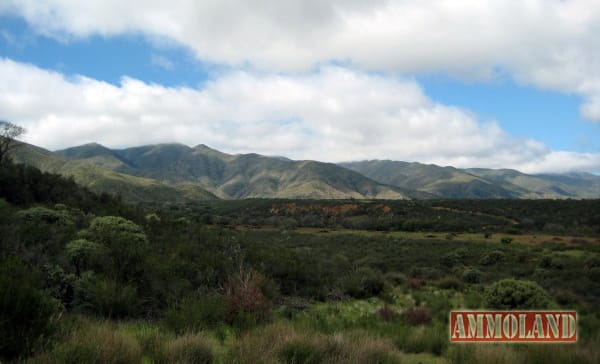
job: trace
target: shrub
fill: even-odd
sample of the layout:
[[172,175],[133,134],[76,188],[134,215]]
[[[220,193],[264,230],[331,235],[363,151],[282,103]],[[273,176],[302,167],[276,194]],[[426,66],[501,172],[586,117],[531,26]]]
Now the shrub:
[[559,290],[554,291],[553,294],[554,299],[560,304],[562,305],[566,305],[576,303],[578,303],[579,300],[576,294],[569,290],[557,289]]
[[388,322],[393,320],[397,315],[397,313],[386,304],[383,305],[378,311],[379,316],[385,321]]
[[346,293],[355,298],[366,298],[375,296],[382,292],[384,287],[384,281],[380,272],[368,267],[361,267],[351,274],[351,275],[346,282]]
[[408,281],[408,285],[411,289],[415,290],[419,290],[423,288],[426,284],[426,282],[424,279],[416,278],[410,278]]
[[227,313],[228,305],[227,301],[225,297],[216,293],[197,293],[183,299],[178,303],[170,307],[165,314],[165,322],[168,327],[179,333],[191,331],[198,331],[217,327],[225,321]]
[[480,264],[488,266],[493,265],[501,261],[505,260],[505,255],[503,252],[499,251],[493,251],[489,253],[485,255],[484,255],[480,261]]
[[69,215],[67,211],[58,211],[46,208],[47,207],[33,207],[28,209],[19,211],[17,214],[17,217],[24,221],[32,223],[41,224],[53,224],[67,226],[73,225],[74,223],[71,216]]
[[81,237],[96,243],[102,244],[109,249],[111,259],[113,263],[113,268],[123,280],[128,281],[138,276],[143,269],[142,264],[148,252],[149,246],[148,240],[141,227],[131,221],[121,217],[111,216],[96,217],[91,223],[89,229],[81,233]]
[[503,237],[500,239],[501,243],[506,244],[510,244],[514,239],[511,237]]
[[422,325],[428,325],[431,321],[431,313],[428,308],[422,307],[415,307],[407,310],[405,314],[405,318],[408,324],[415,326]]
[[541,309],[545,308],[550,304],[550,300],[545,290],[536,283],[531,281],[526,281],[511,279],[505,279],[496,282],[487,288],[485,294],[485,304],[487,308],[494,309]]
[[457,253],[454,252],[446,254],[445,255],[441,257],[440,261],[443,265],[447,267],[451,267],[455,265],[461,260],[460,256]]
[[139,312],[142,304],[138,296],[136,288],[130,285],[123,285],[111,279],[105,278],[93,280],[89,291],[90,299],[89,304],[93,311],[105,317],[114,318],[134,316]]
[[470,283],[476,284],[481,282],[481,280],[482,272],[476,269],[470,269],[468,270],[467,270],[463,273],[462,278],[465,282]]
[[229,277],[226,285],[225,292],[227,303],[227,313],[226,318],[227,322],[244,327],[253,325],[270,317],[271,311],[271,304],[265,297],[262,291],[264,277],[259,273],[251,269],[247,269],[241,268],[239,272]]
[[461,289],[462,285],[459,279],[453,276],[448,276],[441,279],[437,282],[437,286],[442,289],[451,289],[456,290]]
[[0,359],[10,360],[15,358],[29,355],[37,346],[54,333],[59,315],[59,304],[48,295],[41,290],[35,275],[18,259],[6,259],[0,262]]
[[84,271],[91,269],[95,265],[107,254],[105,246],[83,239],[78,239],[72,241],[67,244],[66,249],[67,255],[76,269],[77,276],[79,275]]
[[600,267],[592,267],[587,270],[586,274],[590,280],[595,281],[600,281]]
[[388,281],[394,285],[400,285],[404,284],[406,280],[406,276],[402,273],[398,272],[389,272],[384,275],[384,279]]

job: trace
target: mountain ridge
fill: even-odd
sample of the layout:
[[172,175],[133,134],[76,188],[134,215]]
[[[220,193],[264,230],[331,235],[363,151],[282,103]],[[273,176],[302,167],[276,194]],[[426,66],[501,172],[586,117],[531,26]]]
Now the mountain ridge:
[[432,164],[425,164],[417,162],[406,162],[386,160],[368,160],[364,161],[340,163],[340,165],[353,170],[382,183],[429,192],[441,198],[525,198],[529,199],[600,198],[600,176],[582,172],[563,174],[535,174],[529,175],[514,169],[458,168],[449,166],[443,167]]
[[49,153],[73,162],[84,162],[115,173],[154,180],[172,187],[191,185],[199,187],[220,198],[229,199],[270,197],[270,198],[359,199],[403,199],[432,197],[427,194],[378,183],[360,174],[334,164],[315,161],[295,161],[279,157],[269,157],[254,153],[244,154],[227,154],[202,144],[191,147],[182,144],[166,143],[119,149],[111,149],[96,143],[82,145]]
[[228,154],[203,144],[192,147],[178,143],[165,143],[118,149],[112,149],[97,143],[90,143],[52,152],[36,146],[25,144],[15,152],[16,161],[31,164],[43,170],[74,177],[76,181],[100,192],[115,192],[124,194],[127,201],[193,201],[218,198],[227,199],[260,198],[345,199],[392,199],[463,198],[480,199],[600,198],[600,177],[587,173],[549,174],[530,175],[511,169],[459,168],[429,164],[388,160],[372,160],[334,164],[310,160],[292,160],[287,158],[266,156],[254,153]]

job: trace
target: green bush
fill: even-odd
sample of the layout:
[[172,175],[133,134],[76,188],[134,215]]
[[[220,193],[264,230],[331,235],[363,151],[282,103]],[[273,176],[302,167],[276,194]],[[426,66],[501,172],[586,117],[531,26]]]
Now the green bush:
[[462,278],[465,282],[474,284],[476,283],[480,283],[482,274],[480,270],[474,269],[468,269],[463,273]]
[[368,267],[360,267],[347,278],[345,285],[345,289],[346,293],[355,298],[366,298],[375,296],[382,292],[384,287],[384,281],[380,272]]
[[227,301],[225,297],[216,293],[196,293],[185,298],[167,310],[164,320],[166,325],[173,330],[178,333],[198,331],[217,327],[225,322],[227,313]]
[[97,276],[91,272],[85,272],[75,284],[75,305],[80,309],[93,312],[102,316],[110,318],[117,318],[136,316],[142,308],[143,303],[138,295],[136,287],[131,285],[124,285],[110,278]]
[[106,249],[103,245],[83,239],[77,239],[68,243],[66,247],[67,255],[71,261],[71,263],[75,266],[77,275],[79,275],[84,271],[91,269],[99,263],[104,258],[107,253]]
[[97,243],[101,244],[108,248],[114,271],[123,281],[129,281],[138,277],[143,269],[143,262],[149,251],[149,245],[148,240],[142,228],[131,221],[121,217],[111,216],[96,217],[91,223],[89,229],[81,233],[81,238]]
[[500,239],[501,243],[506,244],[510,244],[514,239],[511,237],[503,237]]
[[28,209],[19,211],[17,214],[17,217],[22,220],[31,223],[38,223],[62,225],[66,226],[70,226],[74,224],[72,217],[67,213],[69,212],[63,210],[61,211],[54,210],[44,207],[33,207]]
[[548,307],[551,301],[545,290],[536,283],[531,281],[526,281],[511,279],[505,279],[496,282],[487,288],[484,297],[486,308],[493,309],[543,309]]
[[503,252],[499,251],[493,251],[481,257],[480,264],[487,266],[492,265],[505,260],[505,255]]
[[43,343],[55,332],[60,311],[59,303],[41,290],[37,279],[27,266],[19,260],[10,258],[0,261],[0,360],[9,360],[29,355],[37,347]]
[[461,282],[457,277],[451,276],[446,276],[441,279],[437,282],[437,286],[442,289],[447,289],[458,290],[462,287],[462,283]]

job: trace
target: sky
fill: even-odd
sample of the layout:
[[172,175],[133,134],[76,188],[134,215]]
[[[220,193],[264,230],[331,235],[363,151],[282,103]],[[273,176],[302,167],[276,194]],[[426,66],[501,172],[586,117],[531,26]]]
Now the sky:
[[600,172],[600,36],[600,2],[593,0],[368,0],[279,0],[168,0],[0,0],[0,119],[26,127],[25,141],[54,150],[96,141],[113,149],[156,143],[178,142],[191,146],[204,144],[228,153],[256,153],[333,162],[372,159],[414,161],[461,167],[511,168],[530,173]]

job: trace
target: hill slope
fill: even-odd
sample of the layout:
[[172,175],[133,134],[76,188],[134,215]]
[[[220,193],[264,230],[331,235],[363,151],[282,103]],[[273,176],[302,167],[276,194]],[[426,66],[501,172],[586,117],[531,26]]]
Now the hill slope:
[[338,199],[350,198],[365,199],[405,199],[413,197],[428,197],[426,193],[421,193],[378,183],[360,174],[334,164],[311,161],[295,161],[274,157],[268,157],[256,154],[229,155],[200,144],[193,148],[179,144],[166,144],[152,145],[116,150],[112,150],[97,144],[90,144],[55,152],[54,153],[70,160],[94,164],[118,173],[155,180],[173,186],[180,186],[184,184],[199,186],[222,198],[230,199],[266,197],[271,198],[293,198]]
[[172,202],[195,201],[211,199],[217,199],[213,194],[197,186],[189,185],[171,186],[152,179],[133,176],[115,171],[122,164],[119,160],[108,154],[97,154],[90,151],[85,159],[69,160],[42,148],[27,144],[22,144],[13,151],[13,158],[15,162],[31,165],[45,172],[57,173],[72,178],[79,184],[87,187],[96,192],[104,192],[120,195],[124,201],[133,202]]
[[585,173],[557,175],[528,175],[514,170],[502,169],[498,170],[477,168],[469,169],[460,169],[452,167],[442,167],[435,165],[384,160],[367,161],[344,163],[340,165],[355,171],[382,183],[431,193],[444,198],[593,198],[600,198],[600,177]]

